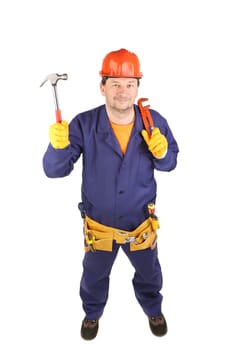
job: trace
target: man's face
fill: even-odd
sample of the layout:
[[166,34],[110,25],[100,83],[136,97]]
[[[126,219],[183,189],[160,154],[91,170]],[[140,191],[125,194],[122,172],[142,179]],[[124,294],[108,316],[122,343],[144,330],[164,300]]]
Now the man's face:
[[100,89],[103,96],[105,95],[106,103],[109,107],[118,111],[124,111],[132,108],[138,93],[138,82],[136,78],[120,78],[112,77],[108,78],[105,85],[100,84]]

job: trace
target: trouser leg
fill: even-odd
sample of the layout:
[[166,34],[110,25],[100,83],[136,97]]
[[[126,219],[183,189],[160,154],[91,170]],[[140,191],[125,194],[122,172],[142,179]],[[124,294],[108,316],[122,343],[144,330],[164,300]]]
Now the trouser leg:
[[103,251],[89,252],[85,253],[83,261],[83,271],[81,280],[80,285],[80,294],[82,301],[83,309],[86,315],[86,318],[91,320],[98,319],[102,314],[108,298],[109,284],[109,278],[110,274],[113,264],[118,252],[119,246],[114,244],[112,252]]
[[161,306],[163,297],[160,292],[162,285],[162,274],[161,267],[158,258],[157,246],[154,250],[148,249],[137,251],[130,252],[128,245],[124,245],[122,248],[132,264],[135,270],[135,273],[133,279],[133,284],[135,295],[139,303],[147,315],[152,317],[160,315],[161,311]]

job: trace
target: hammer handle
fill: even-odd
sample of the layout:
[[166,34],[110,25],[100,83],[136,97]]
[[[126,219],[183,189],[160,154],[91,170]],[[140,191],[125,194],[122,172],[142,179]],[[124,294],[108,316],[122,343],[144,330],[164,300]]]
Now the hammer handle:
[[61,123],[62,119],[61,110],[60,109],[56,109],[55,113],[56,115],[56,121],[57,123]]

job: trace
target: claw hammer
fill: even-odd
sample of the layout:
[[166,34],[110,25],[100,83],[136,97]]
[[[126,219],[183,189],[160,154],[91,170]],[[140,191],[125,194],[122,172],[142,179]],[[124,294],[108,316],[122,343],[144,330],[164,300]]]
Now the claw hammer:
[[60,111],[59,104],[57,90],[57,84],[58,80],[66,80],[68,79],[68,75],[66,74],[60,74],[54,73],[49,75],[44,79],[44,80],[40,86],[41,88],[45,83],[46,81],[50,81],[53,88],[54,101],[55,107],[55,111],[56,119],[57,123],[60,123],[62,120],[61,109]]

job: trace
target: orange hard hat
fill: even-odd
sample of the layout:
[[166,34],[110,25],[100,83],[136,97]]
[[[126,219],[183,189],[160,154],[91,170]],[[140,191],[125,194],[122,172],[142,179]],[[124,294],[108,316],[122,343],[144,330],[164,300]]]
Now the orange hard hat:
[[140,71],[140,65],[138,57],[133,53],[125,49],[120,49],[120,50],[109,52],[105,57],[102,64],[102,68],[100,72],[99,72],[101,76],[118,77],[125,77],[142,78],[143,75]]

